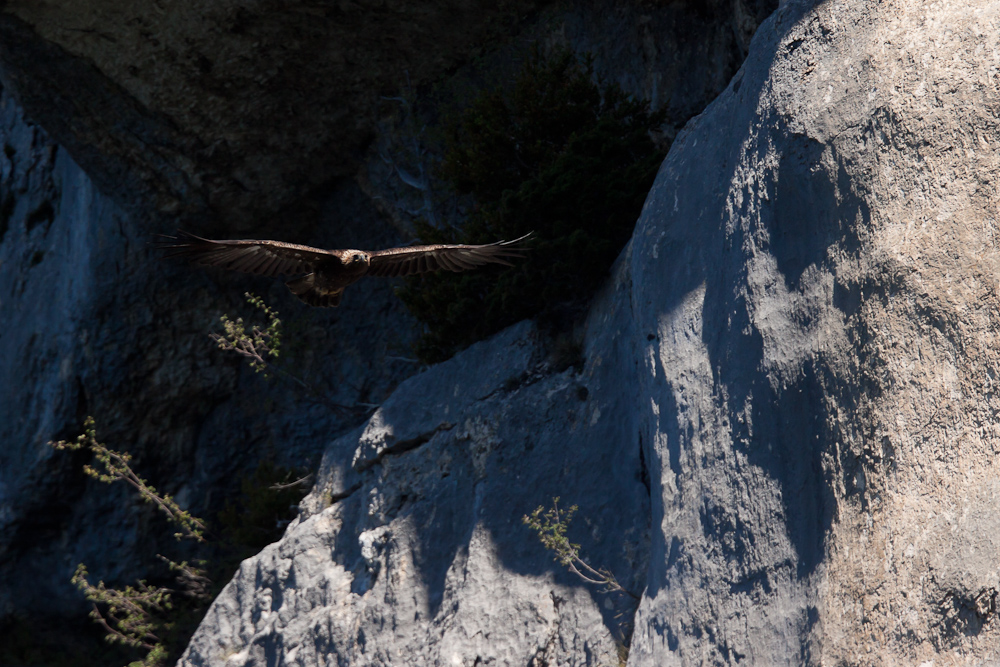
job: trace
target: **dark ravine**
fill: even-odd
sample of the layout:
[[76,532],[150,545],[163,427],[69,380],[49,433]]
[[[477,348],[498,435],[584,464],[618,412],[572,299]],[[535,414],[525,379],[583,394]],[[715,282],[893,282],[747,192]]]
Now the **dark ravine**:
[[[4,115],[3,198],[6,227],[0,252],[0,316],[7,325],[0,339],[2,406],[0,464],[0,610],[4,619],[17,618],[23,623],[59,624],[63,614],[85,617],[88,606],[68,581],[78,562],[86,562],[96,578],[123,585],[158,572],[156,553],[174,553],[173,531],[149,508],[136,503],[126,490],[86,481],[80,468],[85,461],[49,449],[47,440],[76,436],[86,415],[95,415],[100,439],[116,449],[132,452],[138,472],[200,516],[212,516],[239,487],[239,479],[265,458],[289,467],[315,465],[325,439],[356,424],[302,395],[292,385],[270,384],[218,350],[207,334],[222,330],[217,318],[224,313],[252,316],[241,298],[247,288],[265,296],[296,334],[286,359],[337,402],[348,405],[382,400],[416,366],[398,359],[407,350],[414,325],[386,284],[363,285],[337,312],[304,314],[283,293],[282,284],[208,275],[161,259],[150,245],[149,221],[131,216],[101,192],[72,159],[37,126],[23,120],[13,99],[4,91],[1,103]],[[328,225],[316,234],[317,243],[331,243],[333,236],[366,246],[398,245],[400,236],[380,219],[355,186],[345,183],[330,192],[322,218]],[[336,231],[347,217],[361,228]],[[337,349],[335,364],[321,350]]]
[[[285,5],[228,3],[181,7],[165,16],[151,3],[110,0],[68,6],[54,14],[50,5],[7,1],[0,12],[0,78],[4,144],[0,200],[0,393],[0,624],[56,626],[66,614],[84,618],[86,603],[68,582],[77,563],[86,562],[95,578],[120,586],[157,573],[156,554],[176,549],[169,526],[122,490],[85,481],[79,461],[51,451],[45,442],[78,434],[85,415],[94,415],[102,442],[133,454],[139,473],[208,519],[239,486],[239,479],[265,458],[288,466],[313,465],[329,439],[357,425],[282,385],[268,385],[209,341],[222,313],[249,315],[241,294],[251,288],[278,309],[293,337],[287,360],[340,404],[381,403],[399,382],[419,370],[407,351],[417,329],[386,284],[360,285],[336,312],[305,311],[269,282],[202,272],[159,260],[148,241],[181,226],[209,235],[237,236],[245,231],[320,246],[384,247],[401,244],[424,195],[400,177],[409,164],[386,170],[385,154],[400,158],[398,103],[379,97],[410,93],[421,123],[434,122],[437,101],[480,86],[490,71],[510,74],[534,42],[592,52],[600,76],[617,81],[634,94],[670,104],[675,125],[700,109],[726,84],[745,49],[746,17],[764,18],[767,4],[716,3],[664,5],[582,2],[546,6],[512,3],[498,14],[472,3],[429,4],[415,21],[407,3],[320,9],[314,24],[321,32],[338,10],[351,14],[335,27],[348,36],[341,41],[296,38],[313,9],[284,14]],[[383,18],[406,23],[412,39],[388,40]]]

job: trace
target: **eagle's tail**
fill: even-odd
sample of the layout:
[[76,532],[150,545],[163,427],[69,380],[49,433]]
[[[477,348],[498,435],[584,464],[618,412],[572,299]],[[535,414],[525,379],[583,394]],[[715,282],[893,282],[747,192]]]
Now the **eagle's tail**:
[[314,274],[310,273],[300,278],[286,282],[286,285],[295,296],[310,306],[319,307],[336,307],[340,304],[343,288],[330,292],[322,293],[316,289]]

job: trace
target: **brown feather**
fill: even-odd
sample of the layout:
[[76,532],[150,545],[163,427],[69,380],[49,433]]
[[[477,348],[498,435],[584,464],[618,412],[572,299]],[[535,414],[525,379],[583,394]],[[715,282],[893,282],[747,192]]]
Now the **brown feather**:
[[332,256],[339,257],[338,253],[301,245],[265,240],[210,240],[180,230],[177,237],[169,237],[173,242],[161,243],[161,247],[169,251],[167,257],[182,257],[198,264],[255,274],[268,276],[302,274],[312,271],[317,263],[329,260]]
[[525,249],[514,245],[528,238],[529,234],[516,239],[481,245],[430,245],[395,248],[377,251],[370,253],[370,265],[368,275],[386,277],[404,276],[444,269],[455,272],[464,271],[488,264],[497,264],[512,266],[509,260],[523,257]]

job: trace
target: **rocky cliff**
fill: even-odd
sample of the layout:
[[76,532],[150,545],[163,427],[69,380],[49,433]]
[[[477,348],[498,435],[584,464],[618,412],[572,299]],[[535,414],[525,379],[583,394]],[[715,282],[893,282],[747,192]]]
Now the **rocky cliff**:
[[788,2],[758,29],[745,63],[722,94],[679,135],[657,178],[631,242],[587,319],[582,368],[560,371],[547,364],[529,325],[519,326],[401,385],[365,425],[328,446],[319,483],[286,538],[245,563],[210,611],[180,664],[599,664],[613,662],[614,601],[553,567],[516,517],[555,494],[581,506],[581,523],[571,535],[591,559],[642,590],[627,664],[854,664],[992,664],[1000,660],[996,615],[1000,562],[997,410],[998,244],[999,7],[994,3],[848,2]]
[[[79,472],[86,459],[52,451],[45,442],[78,434],[86,414],[95,416],[101,441],[132,454],[136,470],[196,514],[212,519],[261,461],[314,468],[330,440],[366,426],[364,414],[387,399],[399,383],[421,370],[408,352],[418,328],[385,283],[359,284],[336,312],[305,310],[277,283],[201,271],[162,261],[149,242],[179,227],[218,236],[258,235],[326,246],[384,247],[409,241],[412,220],[428,214],[427,201],[449,214],[447,196],[433,180],[434,144],[418,128],[440,128],[442,108],[513,72],[533,44],[591,54],[598,75],[670,112],[662,134],[668,140],[726,86],[747,52],[751,35],[774,5],[770,0],[693,2],[425,3],[418,12],[408,3],[248,3],[101,0],[70,5],[10,1],[0,4],[0,321],[0,646],[27,645],[14,664],[49,664],[37,652],[67,643],[86,619],[87,604],[69,582],[77,562],[86,562],[95,578],[120,586],[166,574],[154,555],[177,553],[170,527],[126,490],[90,482]],[[538,410],[552,395],[577,416],[560,415],[568,429],[592,418],[624,447],[621,459],[590,451],[564,473],[567,501],[581,505],[577,525],[594,524],[584,550],[638,590],[642,586],[648,513],[640,445],[605,412],[599,417],[586,396],[616,381],[595,373],[591,388],[555,361],[544,338],[519,328],[522,356],[509,357],[518,374],[485,360],[482,383],[502,382],[488,410]],[[517,552],[500,560],[522,570],[520,597],[504,607],[511,618],[536,603],[535,580],[553,581],[561,593],[541,598],[549,624],[502,655],[556,655],[559,641],[611,656],[620,609],[559,571],[525,534],[518,518],[549,493],[520,498],[516,478],[503,477],[487,451],[475,459],[456,458],[451,518],[428,516],[434,505],[418,500],[416,526],[438,526],[440,553],[411,540],[433,586],[427,609],[440,610],[452,561],[466,534],[492,540],[465,511],[484,487],[507,486],[510,524],[498,533]],[[250,288],[278,309],[294,341],[286,360],[335,401],[360,410],[334,413],[293,387],[267,383],[210,342],[221,314],[248,315],[241,295]],[[433,412],[404,428],[403,397],[391,417],[417,440],[390,441],[340,490],[329,490],[332,507],[361,507],[361,495],[382,489],[375,476],[436,432],[436,448],[416,447],[423,457],[477,437],[476,401],[451,403],[425,387],[437,404],[462,413],[472,427]],[[381,536],[409,502],[401,490],[375,518],[351,519],[337,540],[368,530],[364,544],[342,558],[350,572],[359,566],[356,590],[384,585],[374,565],[385,551]],[[587,489],[600,471],[613,471],[613,495],[569,500],[573,489]],[[564,597],[573,602],[563,611],[595,630],[584,640],[555,611]],[[492,550],[484,546],[473,557],[487,559],[482,582],[495,581]],[[499,523],[504,497],[477,506]],[[323,472],[329,486],[339,463],[329,456]],[[414,472],[410,484],[440,492]],[[353,608],[381,614],[370,601]],[[413,610],[426,603],[414,588]]]

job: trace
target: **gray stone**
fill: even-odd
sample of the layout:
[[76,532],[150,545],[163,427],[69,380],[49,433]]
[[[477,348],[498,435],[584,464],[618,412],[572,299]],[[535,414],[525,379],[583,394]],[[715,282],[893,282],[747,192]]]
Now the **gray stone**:
[[[580,506],[569,534],[592,565],[610,569],[624,586],[637,591],[646,568],[648,491],[644,484],[638,438],[625,408],[635,391],[617,375],[610,339],[603,351],[609,362],[557,372],[545,361],[535,328],[524,322],[403,383],[363,428],[332,443],[324,457],[319,482],[283,539],[247,561],[215,601],[179,665],[340,665],[611,664],[617,660],[616,640],[634,607],[629,597],[592,588],[562,570],[520,518],[559,495],[563,506]],[[612,338],[621,321],[607,318],[596,335]]]
[[683,131],[662,168],[631,242],[633,298],[639,346],[642,430],[653,473],[653,538],[646,594],[638,611],[630,664],[989,664],[999,660],[995,599],[1000,581],[1000,542],[996,522],[998,440],[990,417],[1000,406],[992,388],[998,362],[996,207],[997,65],[999,7],[994,3],[835,3],[787,3],[760,28],[744,66],[724,93]]
[[357,170],[357,155],[369,141],[380,94],[394,94],[405,80],[423,86],[467,59],[478,43],[534,7],[532,2],[497,3],[474,0],[423,3],[418,9],[405,0],[373,3],[329,3],[289,6],[274,2],[179,2],[166,9],[151,0],[119,0],[51,5],[10,0],[0,10],[0,56],[5,84],[15,89],[22,105],[85,167],[106,194],[111,193],[132,213],[212,224],[223,220],[227,229],[274,228],[274,214],[296,212],[281,223],[288,232],[297,232],[305,213],[300,200]]
[[[409,224],[430,195],[412,186],[417,168],[398,147],[413,138],[384,119],[385,108],[400,105],[379,96],[406,93],[436,134],[445,108],[438,94],[461,106],[486,82],[516,72],[530,42],[593,53],[599,75],[672,110],[671,128],[699,110],[723,87],[745,51],[743,30],[768,12],[771,2],[714,0],[701,6],[577,1],[522,14],[512,23],[492,21],[535,6],[469,2],[428,4],[414,21],[409,3],[361,3],[291,11],[281,3],[181,3],[162,14],[159,2],[104,0],[67,5],[7,1],[0,10],[0,129],[4,143],[0,189],[0,435],[0,627],[13,616],[30,626],[64,627],[65,616],[85,622],[88,605],[68,581],[77,563],[86,562],[95,578],[120,587],[143,577],[167,577],[155,554],[196,557],[172,539],[173,530],[124,488],[101,486],[80,474],[86,458],[51,451],[46,441],[78,435],[85,415],[95,416],[101,441],[132,454],[137,471],[194,513],[211,520],[262,458],[287,466],[313,466],[327,441],[358,426],[368,406],[379,405],[399,382],[421,369],[408,350],[417,328],[385,282],[360,282],[335,313],[303,309],[278,282],[213,272],[162,261],[149,242],[179,226],[231,238],[252,227],[255,234],[321,246],[375,248],[406,243]],[[220,353],[208,338],[222,313],[249,316],[241,295],[251,289],[279,310],[289,332],[284,362],[339,403],[363,407],[359,414],[335,413],[288,385],[266,383],[237,358]],[[342,498],[385,461],[459,428],[415,393],[383,407],[397,429],[392,435],[370,428],[364,449],[350,444],[345,466],[324,466],[330,499]],[[483,385],[462,399],[480,399],[498,386],[490,360],[478,359]],[[350,33],[344,40],[314,28],[330,20],[330,13],[345,12],[334,28]],[[469,410],[471,403],[448,401],[452,410]],[[477,54],[474,62],[441,78]]]
[[[86,614],[87,603],[69,581],[78,562],[86,563],[95,577],[114,585],[130,584],[157,571],[156,553],[179,554],[170,526],[120,484],[112,487],[87,480],[81,469],[87,458],[53,450],[47,441],[77,436],[87,415],[96,418],[99,438],[114,449],[133,454],[135,471],[197,515],[211,517],[262,458],[291,467],[315,466],[327,437],[362,423],[368,408],[335,413],[291,385],[265,382],[234,355],[221,353],[207,334],[220,331],[220,314],[254,316],[242,301],[245,290],[256,291],[278,310],[292,335],[281,360],[340,404],[376,404],[419,366],[400,357],[413,337],[413,322],[386,282],[363,282],[338,311],[310,310],[294,300],[280,282],[208,272],[163,259],[144,220],[133,217],[99,191],[74,160],[39,127],[27,121],[7,91],[0,91],[0,268],[0,441],[0,622],[10,616]],[[382,247],[400,242],[392,228],[380,220],[356,188],[347,184],[331,192],[321,217],[328,225],[314,232],[315,245],[333,244],[333,236],[364,247]],[[345,216],[364,224],[338,235]]]

